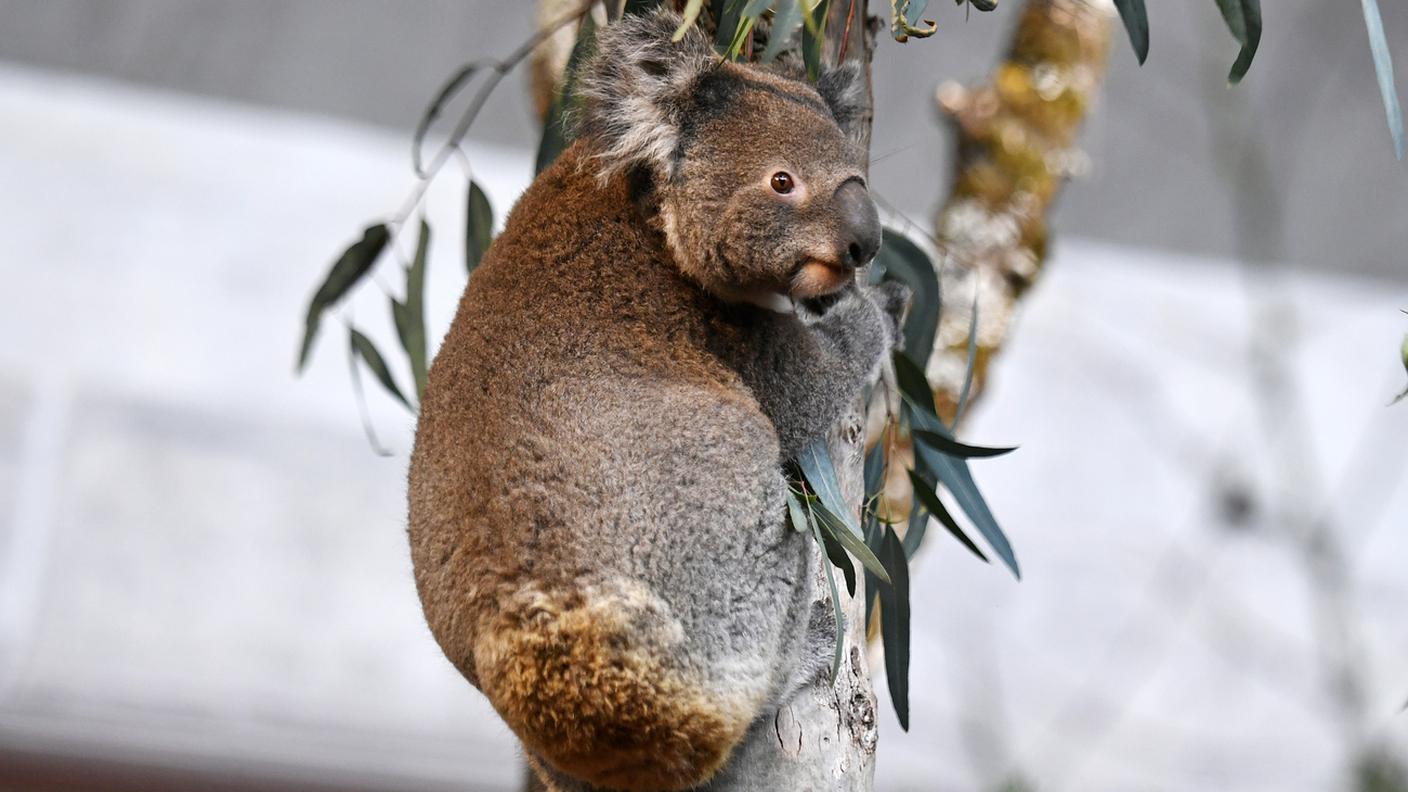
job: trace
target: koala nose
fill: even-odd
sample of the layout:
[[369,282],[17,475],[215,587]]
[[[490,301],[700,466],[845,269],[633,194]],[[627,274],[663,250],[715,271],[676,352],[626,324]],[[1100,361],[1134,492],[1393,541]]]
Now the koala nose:
[[881,227],[876,206],[864,185],[857,181],[847,181],[838,188],[833,198],[839,220],[840,240],[839,260],[847,267],[857,268],[869,262],[877,253],[881,244]]

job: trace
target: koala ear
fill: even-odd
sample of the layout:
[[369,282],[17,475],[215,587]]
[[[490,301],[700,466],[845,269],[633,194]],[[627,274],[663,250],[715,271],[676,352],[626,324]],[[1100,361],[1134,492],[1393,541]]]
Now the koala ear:
[[858,63],[851,61],[822,71],[816,84],[816,88],[843,132],[850,140],[859,140],[864,132],[871,105],[865,72]]
[[682,119],[697,78],[720,62],[707,38],[692,24],[678,43],[671,40],[682,21],[680,16],[669,11],[659,10],[646,15],[628,15],[597,34],[596,53],[583,70],[578,91],[584,103],[577,134],[595,141],[603,180],[619,170],[638,165],[645,165],[654,173],[667,179],[674,171]]

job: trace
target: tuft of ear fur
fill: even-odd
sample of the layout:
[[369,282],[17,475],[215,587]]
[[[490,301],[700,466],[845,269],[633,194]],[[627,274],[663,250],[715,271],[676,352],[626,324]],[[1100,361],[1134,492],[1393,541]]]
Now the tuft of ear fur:
[[859,63],[852,61],[823,70],[818,79],[816,89],[828,107],[841,130],[851,140],[858,141],[866,128],[866,120],[871,108],[866,76]]
[[583,105],[577,134],[595,141],[602,180],[623,169],[644,164],[656,175],[667,179],[673,175],[683,113],[698,77],[721,62],[703,33],[693,24],[678,43],[670,40],[682,22],[680,15],[661,9],[645,15],[629,15],[599,32],[595,54],[583,70],[579,90]]

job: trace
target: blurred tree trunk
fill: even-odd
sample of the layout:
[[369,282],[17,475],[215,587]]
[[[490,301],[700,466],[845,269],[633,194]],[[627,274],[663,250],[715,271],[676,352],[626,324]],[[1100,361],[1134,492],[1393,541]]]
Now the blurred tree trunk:
[[968,87],[946,82],[937,92],[937,103],[954,130],[956,155],[952,191],[935,218],[943,299],[941,320],[928,370],[940,416],[952,422],[962,389],[968,360],[968,340],[975,295],[978,313],[976,354],[970,400],[984,392],[991,362],[1007,340],[1018,303],[1041,272],[1048,253],[1048,215],[1065,181],[1087,169],[1087,158],[1076,146],[1076,137],[1101,85],[1115,12],[1112,0],[1030,0],[1023,10],[1008,51],[986,84]]

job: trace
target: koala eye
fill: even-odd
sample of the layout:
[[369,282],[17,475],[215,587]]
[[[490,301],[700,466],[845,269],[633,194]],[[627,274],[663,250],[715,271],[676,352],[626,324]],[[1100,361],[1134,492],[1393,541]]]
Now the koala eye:
[[771,176],[771,186],[774,191],[780,194],[788,194],[794,189],[795,185],[794,179],[789,173],[780,171]]

